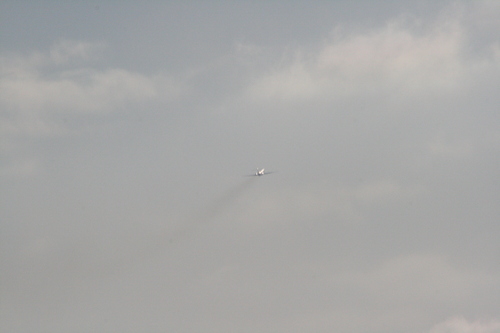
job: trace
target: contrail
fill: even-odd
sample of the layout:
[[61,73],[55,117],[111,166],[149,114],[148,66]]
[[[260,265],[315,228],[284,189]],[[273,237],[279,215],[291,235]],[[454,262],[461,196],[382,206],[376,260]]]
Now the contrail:
[[174,229],[167,230],[163,230],[152,236],[151,244],[144,244],[145,251],[150,253],[163,251],[181,242],[190,238],[198,232],[200,228],[205,227],[211,222],[226,211],[237,202],[239,198],[247,192],[256,181],[256,178],[249,178],[231,187],[218,196],[206,206],[183,218],[181,220]]
[[254,184],[256,179],[252,178],[249,178],[240,183],[237,184],[225,191],[205,207],[194,213],[194,215],[184,219],[181,224],[176,230],[166,237],[170,244],[177,243],[193,236],[201,227],[205,226],[219,216],[236,203],[239,198],[251,188],[252,184]]
[[215,218],[231,206],[245,193],[250,189],[251,185],[255,182],[256,178],[249,178],[241,183],[236,185],[225,192],[221,195],[210,205],[202,212],[202,219],[204,215],[208,221]]
[[[193,214],[187,216],[180,221],[174,229],[170,229],[154,230],[152,234],[146,235],[139,240],[131,241],[127,246],[116,249],[114,255],[110,258],[103,253],[104,256],[91,258],[87,261],[77,263],[73,273],[78,276],[103,275],[107,275],[130,270],[138,265],[146,264],[157,257],[166,254],[167,249],[173,249],[182,242],[190,239],[199,232],[201,228],[206,226],[236,203],[239,198],[251,188],[252,184],[256,182],[256,178],[249,178],[231,187],[225,191],[206,206],[200,209]],[[62,255],[61,263],[55,263],[56,265],[65,262],[72,262],[76,260],[69,254],[73,251],[68,251],[68,253]]]

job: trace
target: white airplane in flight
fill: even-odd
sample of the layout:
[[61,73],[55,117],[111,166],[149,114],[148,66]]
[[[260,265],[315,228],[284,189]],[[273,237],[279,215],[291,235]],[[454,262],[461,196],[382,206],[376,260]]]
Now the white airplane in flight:
[[265,169],[264,168],[260,169],[257,168],[257,169],[256,173],[252,175],[247,175],[250,176],[260,176],[267,175],[272,173],[274,172],[265,172]]

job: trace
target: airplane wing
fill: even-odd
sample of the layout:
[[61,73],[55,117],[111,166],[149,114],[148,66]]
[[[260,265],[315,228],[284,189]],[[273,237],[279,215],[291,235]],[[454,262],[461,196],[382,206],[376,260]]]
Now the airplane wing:
[[254,174],[242,175],[245,177],[257,177],[264,176],[270,174],[278,172],[276,171],[271,171],[267,172],[267,171],[262,174]]
[[256,173],[249,175],[244,175],[245,177],[262,176],[276,172],[277,171],[268,171],[266,172],[264,168],[257,168],[256,171]]

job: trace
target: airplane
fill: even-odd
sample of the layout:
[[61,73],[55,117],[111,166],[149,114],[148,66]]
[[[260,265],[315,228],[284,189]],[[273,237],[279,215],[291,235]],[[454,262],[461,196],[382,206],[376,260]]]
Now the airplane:
[[267,175],[272,173],[274,172],[265,172],[265,169],[264,168],[260,169],[257,168],[257,170],[255,174],[251,175],[246,175],[249,176],[262,176]]

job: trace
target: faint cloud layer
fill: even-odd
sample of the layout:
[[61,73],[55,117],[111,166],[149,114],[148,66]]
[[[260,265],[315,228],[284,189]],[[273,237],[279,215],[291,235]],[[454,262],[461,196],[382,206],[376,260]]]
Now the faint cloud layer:
[[11,178],[21,178],[34,175],[37,171],[38,167],[38,163],[34,160],[22,160],[18,161],[14,160],[7,165],[0,169],[0,178],[6,177]]
[[428,333],[496,333],[500,332],[500,321],[495,320],[487,321],[469,321],[461,317],[457,317],[446,320],[445,322],[438,324],[431,329]]
[[464,46],[467,40],[467,35],[464,31],[462,22],[456,18],[443,18],[439,23],[421,32],[422,28],[415,24],[412,30],[403,20],[397,20],[389,23],[383,28],[373,32],[363,34],[343,35],[338,28],[333,37],[318,51],[309,53],[300,49],[290,64],[278,67],[254,82],[247,91],[251,97],[258,100],[276,98],[287,101],[317,98],[335,99],[341,97],[361,93],[419,94],[431,91],[452,91],[462,86],[479,68],[498,69],[497,47],[492,44],[486,59],[467,59]]
[[282,189],[278,191],[267,193],[255,199],[255,206],[249,207],[249,211],[240,212],[242,216],[254,216],[247,228],[260,231],[269,229],[278,224],[286,224],[296,220],[307,220],[315,218],[328,217],[340,224],[351,224],[369,220],[369,214],[366,210],[371,207],[389,206],[410,200],[415,200],[425,192],[423,188],[416,186],[408,186],[402,185],[392,180],[381,180],[356,186],[348,187],[331,186],[331,184],[323,186],[316,184],[310,188]]
[[[63,40],[54,45],[49,51],[49,56],[46,60],[57,65],[64,64],[71,60],[80,59],[86,61],[95,58],[98,52],[105,48],[104,44],[84,42],[80,41]],[[41,55],[41,58],[47,58],[43,55]]]
[[157,98],[172,98],[180,93],[180,87],[169,78],[162,75],[148,76],[123,69],[115,68],[99,70],[87,66],[90,59],[96,57],[98,52],[104,46],[97,44],[68,41],[63,41],[53,46],[47,53],[36,53],[27,57],[18,56],[2,57],[2,64],[0,84],[0,104],[3,110],[0,123],[3,135],[22,135],[35,136],[57,134],[61,129],[50,119],[56,114],[68,115],[82,113],[100,113],[114,111],[130,103],[150,100]]
[[[188,11],[173,31],[170,26],[130,24],[131,7],[92,27],[98,32],[111,26],[142,26],[133,30],[144,43],[140,48],[127,30],[108,36],[110,44],[130,56],[125,62],[134,68],[144,68],[147,53],[166,60],[146,64],[150,74],[106,62],[106,43],[62,40],[43,52],[0,54],[0,174],[4,191],[2,217],[5,280],[3,293],[6,330],[67,332],[79,326],[84,330],[142,330],[153,325],[160,331],[359,332],[500,333],[498,297],[499,284],[498,249],[498,131],[497,92],[500,57],[497,33],[498,11],[483,14],[491,19],[451,8],[430,25],[426,17],[369,23],[352,21],[346,15],[325,23],[324,29],[307,31],[292,45],[278,37],[271,45],[260,36],[271,32],[262,23],[228,36],[224,45],[219,35],[184,37],[204,28]],[[274,176],[241,178],[241,170],[256,163],[281,171]],[[211,26],[234,14],[248,15],[233,4],[207,18]],[[174,68],[166,53],[176,47],[186,60],[175,65],[178,76],[171,78],[160,68]],[[278,4],[311,26],[316,15],[283,2]],[[210,55],[193,67],[192,48],[182,49],[187,43]],[[148,21],[157,14],[163,24],[165,12],[151,10],[143,15]],[[354,30],[330,30],[338,22],[354,25]],[[370,8],[349,2],[349,10],[363,10],[371,17]],[[265,9],[251,23],[267,19]],[[224,27],[230,35],[239,22]],[[287,27],[272,17],[273,25]],[[381,2],[383,10],[394,5]]]
[[397,257],[388,261],[373,271],[367,272],[366,276],[359,276],[358,287],[365,289],[367,294],[387,299],[400,300],[403,294],[405,301],[412,301],[416,302],[431,301],[438,302],[446,300],[453,300],[460,302],[474,294],[480,287],[489,286],[495,286],[497,276],[476,272],[462,271],[454,267],[443,256],[429,255],[411,255]]
[[101,43],[93,43],[63,40],[52,47],[46,52],[35,52],[29,56],[17,55],[0,55],[0,152],[13,154],[0,169],[0,176],[5,177],[35,174],[37,162],[31,158],[28,162],[21,156],[16,156],[19,142],[26,138],[37,138],[58,136],[68,134],[71,129],[64,123],[69,119],[74,119],[83,115],[91,115],[96,116],[118,111],[136,103],[158,100],[169,101],[179,95],[182,89],[180,85],[166,75],[156,74],[150,76],[119,68],[96,69],[94,62],[98,60],[105,46]]

